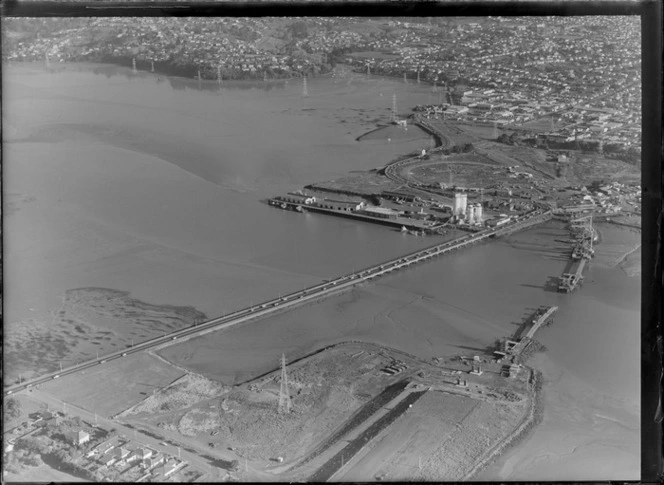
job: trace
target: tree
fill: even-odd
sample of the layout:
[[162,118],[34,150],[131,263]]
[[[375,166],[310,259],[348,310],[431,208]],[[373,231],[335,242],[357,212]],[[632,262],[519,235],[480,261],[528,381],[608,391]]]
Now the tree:
[[298,38],[305,38],[308,34],[308,30],[305,21],[295,21],[290,27],[290,31],[293,37]]
[[16,419],[21,415],[22,411],[22,407],[19,401],[13,398],[8,398],[5,404],[5,411],[8,417],[12,419]]

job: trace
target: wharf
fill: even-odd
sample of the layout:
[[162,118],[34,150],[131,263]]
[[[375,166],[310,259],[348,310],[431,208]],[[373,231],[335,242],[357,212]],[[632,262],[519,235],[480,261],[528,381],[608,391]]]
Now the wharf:
[[310,204],[304,205],[277,199],[269,199],[270,205],[300,212],[313,212],[320,213],[342,217],[394,227],[398,229],[404,227],[411,230],[432,232],[444,227],[442,223],[438,224],[432,224],[427,222],[405,217],[396,217],[391,219],[374,217],[363,214],[353,211],[344,211],[324,208]]
[[572,273],[563,273],[560,279],[558,288],[559,292],[563,292],[567,293],[571,292],[582,282],[583,278],[582,274],[586,263],[590,259],[584,256],[577,264],[576,270]]
[[[495,352],[502,356],[508,355],[515,359],[519,357],[520,355],[532,341],[535,334],[546,321],[559,309],[556,305],[549,307],[542,307],[537,310],[533,316],[528,319],[515,335],[513,340],[506,340],[505,345],[504,352],[501,351]],[[524,336],[520,336],[527,328],[529,328]]]

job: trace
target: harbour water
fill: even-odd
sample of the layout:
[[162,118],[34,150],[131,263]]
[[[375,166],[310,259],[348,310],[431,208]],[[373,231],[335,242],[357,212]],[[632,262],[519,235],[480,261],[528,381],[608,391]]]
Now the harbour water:
[[[39,65],[8,65],[3,76],[5,251],[5,328],[8,340],[27,322],[48,326],[64,292],[70,288],[101,287],[131,292],[132,297],[154,304],[188,305],[214,316],[431,244],[433,239],[413,237],[384,227],[319,215],[277,211],[261,200],[315,182],[377,167],[400,155],[428,145],[429,137],[387,143],[355,141],[379,122],[387,122],[394,92],[402,109],[431,100],[430,87],[382,78],[309,79],[307,99],[298,80],[270,85],[259,83],[200,83],[108,66],[66,65],[58,72],[47,72]],[[531,308],[551,303],[560,307],[554,323],[538,336],[549,350],[534,361],[547,377],[545,420],[530,436],[485,471],[484,479],[638,478],[639,461],[639,275],[622,269],[622,256],[639,245],[639,233],[619,228],[603,228],[597,259],[588,268],[584,285],[575,294],[563,295],[545,290],[547,279],[559,276],[566,264],[566,248],[554,241],[563,237],[564,228],[554,222],[502,240],[480,245],[379,280],[346,294],[263,321],[168,349],[163,355],[230,384],[275,367],[282,352],[292,357],[335,341],[357,339],[375,340],[424,357],[454,353],[472,354],[512,331]]]

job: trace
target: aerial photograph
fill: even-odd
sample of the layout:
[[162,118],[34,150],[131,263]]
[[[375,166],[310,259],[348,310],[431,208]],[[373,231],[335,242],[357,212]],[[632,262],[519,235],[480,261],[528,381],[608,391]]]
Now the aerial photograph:
[[2,19],[3,417],[2,482],[398,482],[638,480],[641,472],[641,199],[642,193],[641,18],[627,15],[587,16],[359,17],[7,17]]

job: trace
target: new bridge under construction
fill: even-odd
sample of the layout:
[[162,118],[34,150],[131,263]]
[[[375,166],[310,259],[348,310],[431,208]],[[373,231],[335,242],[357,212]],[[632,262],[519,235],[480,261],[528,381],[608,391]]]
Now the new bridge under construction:
[[111,360],[173,344],[176,340],[180,341],[266,317],[270,315],[336,294],[362,283],[411,266],[488,239],[505,235],[548,221],[552,216],[551,211],[536,210],[500,227],[486,229],[404,255],[331,280],[240,310],[155,338],[135,344],[130,347],[93,359],[32,379],[19,382],[5,388],[5,394],[10,394],[71,374],[83,371],[91,367],[104,364]]

